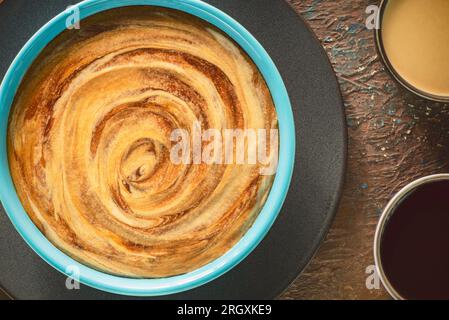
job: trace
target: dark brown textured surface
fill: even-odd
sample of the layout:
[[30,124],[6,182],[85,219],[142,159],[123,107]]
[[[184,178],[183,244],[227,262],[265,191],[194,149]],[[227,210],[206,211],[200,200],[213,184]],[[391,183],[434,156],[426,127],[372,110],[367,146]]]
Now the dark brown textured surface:
[[376,52],[373,32],[365,27],[366,7],[378,2],[363,0],[316,1],[312,0],[288,0],[295,10],[305,18],[324,46],[337,74],[345,103],[349,136],[349,148],[348,169],[344,193],[339,211],[330,232],[321,248],[307,269],[284,294],[281,298],[292,299],[378,299],[389,298],[384,290],[367,290],[366,285],[366,268],[374,264],[372,246],[376,224],[383,207],[396,191],[416,178],[430,174],[448,171],[449,106],[426,101],[418,98],[400,88],[385,70]]

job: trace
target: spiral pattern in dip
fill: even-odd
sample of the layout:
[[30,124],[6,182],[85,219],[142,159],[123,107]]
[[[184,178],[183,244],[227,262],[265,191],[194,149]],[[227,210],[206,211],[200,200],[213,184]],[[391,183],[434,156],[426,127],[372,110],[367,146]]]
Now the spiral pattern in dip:
[[216,28],[194,17],[175,11],[152,7],[129,7],[101,13],[82,21],[80,30],[67,30],[46,47],[28,72],[18,92],[11,112],[8,136],[8,154],[12,176],[19,196],[31,219],[51,242],[77,260],[105,272],[130,277],[155,278],[182,274],[198,268],[221,256],[239,241],[257,217],[271,188],[273,176],[260,175],[260,164],[176,164],[169,158],[173,142],[170,138],[174,129],[184,129],[191,133],[193,124],[198,121],[203,129],[277,129],[277,118],[270,93],[256,66],[236,44]]

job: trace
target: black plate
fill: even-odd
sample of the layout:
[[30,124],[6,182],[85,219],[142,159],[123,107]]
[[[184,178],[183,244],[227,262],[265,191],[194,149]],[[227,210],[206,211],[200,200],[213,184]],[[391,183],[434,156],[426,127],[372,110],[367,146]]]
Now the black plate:
[[[179,299],[271,299],[281,294],[306,266],[322,241],[333,219],[341,192],[346,160],[346,128],[342,101],[335,75],[321,46],[307,26],[283,0],[209,0],[208,2],[232,16],[249,30],[262,44],[274,60],[283,77],[290,95],[296,122],[297,140],[296,166],[289,194],[282,211],[273,228],[258,248],[235,269],[218,279],[202,287],[169,297]],[[16,299],[107,299],[120,297],[83,286],[80,291],[68,291],[65,286],[65,277],[41,260],[23,241],[2,210],[0,217],[0,285]],[[74,0],[48,0],[44,1],[6,0],[0,7],[0,29],[2,36],[0,47],[0,75],[3,76],[14,57],[23,45],[44,23],[71,4]]]

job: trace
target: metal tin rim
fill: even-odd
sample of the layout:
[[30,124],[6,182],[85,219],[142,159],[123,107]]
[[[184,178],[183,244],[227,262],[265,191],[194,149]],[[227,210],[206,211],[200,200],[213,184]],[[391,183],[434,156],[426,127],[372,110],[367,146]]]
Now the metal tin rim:
[[416,190],[420,186],[431,182],[449,180],[449,174],[436,174],[421,178],[412,182],[399,191],[389,202],[383,212],[378,223],[375,234],[374,247],[374,258],[377,272],[386,290],[395,300],[407,300],[399,293],[398,293],[388,279],[383,269],[380,251],[381,241],[382,236],[389,219],[392,215],[400,202],[412,192]]
[[440,96],[429,93],[419,89],[411,84],[402,77],[396,70],[388,58],[383,42],[382,33],[382,26],[383,16],[387,5],[389,0],[381,0],[378,13],[377,20],[377,24],[375,29],[375,33],[376,43],[377,50],[384,64],[389,72],[398,83],[404,88],[418,96],[432,101],[436,102],[449,103],[449,96]]

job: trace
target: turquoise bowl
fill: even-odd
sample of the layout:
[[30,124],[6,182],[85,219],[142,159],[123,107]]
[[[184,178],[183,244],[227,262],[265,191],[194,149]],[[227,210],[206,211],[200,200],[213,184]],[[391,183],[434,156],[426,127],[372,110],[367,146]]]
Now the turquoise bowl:
[[75,5],[80,9],[81,19],[112,8],[136,5],[147,5],[164,7],[183,11],[207,21],[222,30],[232,38],[248,53],[260,70],[268,85],[275,103],[279,119],[280,140],[279,165],[273,186],[266,203],[254,224],[238,243],[225,254],[207,265],[187,274],[159,279],[133,279],[111,275],[91,268],[76,261],[55,247],[39,230],[27,215],[18,197],[10,174],[7,156],[7,131],[9,112],[17,90],[27,70],[45,46],[66,29],[66,21],[74,11],[67,10],[55,17],[38,31],[26,44],[12,63],[4,78],[0,88],[0,200],[8,216],[18,232],[32,249],[44,260],[53,267],[67,276],[73,276],[71,270],[79,270],[79,281],[84,284],[110,293],[133,296],[160,296],[178,293],[201,286],[219,277],[229,271],[249,255],[263,239],[277,218],[287,194],[293,172],[295,149],[295,132],[293,116],[289,97],[281,76],[271,58],[260,44],[248,31],[232,18],[216,8],[199,0],[87,0]]

